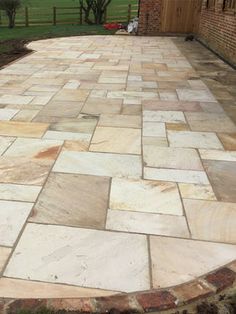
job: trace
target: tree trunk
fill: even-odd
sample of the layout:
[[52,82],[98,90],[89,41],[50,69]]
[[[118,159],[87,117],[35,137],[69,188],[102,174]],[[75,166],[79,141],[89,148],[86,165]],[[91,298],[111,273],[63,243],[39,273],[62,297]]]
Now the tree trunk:
[[9,22],[8,27],[11,29],[15,27],[15,12],[13,11],[7,11],[7,14]]

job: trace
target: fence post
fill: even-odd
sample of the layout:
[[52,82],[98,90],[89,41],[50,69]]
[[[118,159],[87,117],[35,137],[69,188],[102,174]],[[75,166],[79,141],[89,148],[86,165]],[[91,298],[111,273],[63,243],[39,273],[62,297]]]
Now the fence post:
[[80,17],[80,25],[84,24],[83,23],[83,15],[82,6],[80,6],[80,13],[79,11]]
[[25,26],[28,27],[29,25],[29,16],[28,7],[25,7]]
[[53,7],[53,24],[55,27],[57,23],[56,14],[56,7]]
[[128,7],[128,24],[130,22],[131,18],[131,4],[129,4]]

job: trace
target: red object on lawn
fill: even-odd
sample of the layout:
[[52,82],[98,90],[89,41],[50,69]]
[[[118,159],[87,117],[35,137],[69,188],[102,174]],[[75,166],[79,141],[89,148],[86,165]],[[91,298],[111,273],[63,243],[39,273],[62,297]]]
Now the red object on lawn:
[[118,29],[122,29],[123,28],[122,24],[118,23],[108,23],[103,25],[105,29],[110,30]]

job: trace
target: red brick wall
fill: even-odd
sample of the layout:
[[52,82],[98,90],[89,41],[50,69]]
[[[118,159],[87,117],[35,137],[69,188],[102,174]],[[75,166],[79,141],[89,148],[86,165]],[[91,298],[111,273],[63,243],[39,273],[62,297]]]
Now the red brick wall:
[[159,33],[160,27],[161,6],[161,0],[140,0],[140,6],[139,23],[139,27],[138,34],[141,35],[155,35]]
[[217,0],[216,7],[215,9],[206,9],[206,0],[204,0],[203,3],[201,14],[200,24],[198,33],[201,40],[216,52],[227,60],[236,66],[236,14],[229,13],[222,11],[222,6],[223,0]]

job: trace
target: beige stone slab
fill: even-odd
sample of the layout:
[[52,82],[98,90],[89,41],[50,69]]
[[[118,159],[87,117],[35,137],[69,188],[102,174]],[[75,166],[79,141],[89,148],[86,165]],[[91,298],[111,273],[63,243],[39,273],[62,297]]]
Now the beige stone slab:
[[10,148],[5,152],[4,156],[19,157],[23,157],[39,159],[44,159],[55,160],[59,151],[60,148],[63,143],[62,141],[53,140],[41,139],[33,139],[21,138],[17,138]]
[[21,110],[14,116],[12,120],[15,121],[29,122],[33,120],[33,119],[39,112],[39,110],[38,110],[25,109]]
[[200,113],[196,112],[186,112],[185,115],[187,119],[191,129],[194,131],[225,132],[235,133],[236,131],[236,127],[232,120],[223,113],[224,114],[208,113],[204,112]]
[[143,121],[150,122],[156,122],[175,123],[186,123],[185,118],[183,113],[179,111],[154,111],[144,110],[143,113]]
[[130,104],[132,105],[126,104],[124,104],[122,108],[122,109],[121,113],[127,115],[141,115],[142,109],[141,110],[141,105],[136,105]]
[[70,141],[66,140],[65,142],[64,140],[64,144],[62,150],[67,151],[88,151],[89,147],[89,143],[88,142],[80,141],[76,140],[78,141]]
[[[11,248],[3,247],[0,246],[0,271],[2,271],[4,266],[7,261],[7,260],[9,257],[12,249]],[[0,296],[3,297],[3,295]],[[1,293],[2,295],[2,292]]]
[[77,140],[85,142],[89,142],[91,138],[92,135],[90,134],[82,133],[70,132],[66,132],[54,131],[48,130],[43,137],[43,139],[58,140],[62,141],[65,140]]
[[156,137],[154,136],[161,137],[166,137],[166,134],[165,123],[152,122],[148,122],[144,121],[143,124],[143,136],[149,136]]
[[130,232],[146,234],[151,234],[171,236],[188,238],[189,234],[188,229],[185,218],[182,216],[167,215],[148,213],[133,212],[125,211],[113,210],[109,210],[107,218],[106,229],[126,232]]
[[104,176],[113,177],[123,177],[140,178],[142,170],[141,167],[141,158],[135,155],[113,154],[103,153],[83,152],[63,151],[59,156],[54,166],[53,171],[58,172],[73,173]]
[[223,147],[221,143],[215,133],[205,132],[201,132],[181,131],[168,131],[167,133],[170,146],[175,147],[197,148],[218,149],[222,149]]
[[218,150],[200,149],[199,151],[202,159],[211,160],[232,161],[236,161],[236,151],[230,151]]
[[[4,276],[26,279],[30,278],[33,280],[45,281],[53,283],[63,283],[83,287],[96,288],[116,291],[129,292],[146,290],[150,289],[149,273],[148,252],[147,241],[145,236],[122,233],[58,226],[34,224],[28,224],[4,273]],[[50,240],[53,238],[53,246]]]
[[172,238],[166,237],[150,236],[150,242],[152,271],[153,285],[154,289],[164,288],[181,284],[193,280],[230,262],[236,258],[236,246],[227,244],[206,242]]
[[236,133],[219,133],[217,134],[223,145],[225,149],[231,151],[231,150],[235,150],[236,152]]
[[170,110],[171,111],[201,111],[201,108],[198,102],[178,101],[164,101],[144,100],[142,101],[144,109],[145,110],[151,111],[150,110],[166,111]]
[[12,109],[2,108],[4,109],[0,109],[0,121],[8,121],[12,119],[18,112],[20,110]]
[[27,137],[32,138],[39,138],[43,136],[43,135],[46,131],[48,127],[48,124],[42,123],[31,123],[27,122],[9,121],[1,121],[0,124],[0,135],[9,136]]
[[189,126],[187,124],[181,123],[180,124],[174,123],[166,123],[166,129],[169,131],[187,131],[189,130]]
[[80,90],[82,89],[76,90],[68,90],[64,89],[60,91],[54,96],[53,100],[58,101],[79,101],[77,102],[85,101],[89,94],[89,91],[85,90]]
[[236,243],[236,204],[231,203],[212,201],[194,200],[184,199],[184,205],[186,212],[187,218],[193,238],[195,239],[228,243]]
[[48,95],[50,96],[46,95],[45,96],[41,95],[43,96],[38,96],[34,97],[33,102],[32,100],[31,105],[37,105],[44,106],[49,103],[49,102],[51,99],[53,95]]
[[32,208],[33,204],[31,203],[16,202],[10,201],[1,200],[0,203],[0,245],[9,246],[13,246]]
[[160,147],[153,145],[145,145],[143,155],[144,161],[146,166],[150,167],[165,168],[183,170],[203,170],[202,166],[201,161],[197,153],[194,149],[182,148]]
[[2,297],[7,298],[17,299],[32,298],[77,298],[94,297],[98,297],[109,296],[117,294],[117,292],[107,290],[86,288],[74,286],[34,281],[6,278],[0,278],[0,288]]
[[90,151],[111,152],[115,153],[136,154],[141,154],[141,130],[137,129],[127,128],[100,127],[97,127],[94,134],[90,147]]
[[28,104],[32,101],[34,97],[30,96],[14,95],[4,95],[0,96],[0,104],[10,105],[15,104],[19,104],[23,105]]
[[54,101],[50,102],[44,107],[43,108],[34,120],[35,121],[37,121],[38,117],[53,117],[72,118],[77,118],[82,108],[84,103],[79,101],[74,102],[70,101],[60,101],[60,98],[58,101]]
[[3,200],[21,201],[28,202],[34,202],[36,199],[38,195],[41,190],[41,187],[39,186],[28,185],[6,184],[0,183],[0,199]]
[[189,183],[200,184],[209,184],[209,181],[205,172],[203,171],[180,170],[176,169],[168,169],[154,168],[144,167],[144,179],[157,180],[165,181]]
[[89,97],[81,111],[82,113],[91,114],[119,114],[121,110],[122,100],[118,99],[114,99],[100,98],[96,97],[96,98]]
[[193,199],[212,200],[216,200],[216,197],[212,189],[211,185],[189,184],[191,183],[180,183],[179,186],[180,191],[182,198]]
[[193,101],[212,102],[216,101],[214,97],[209,90],[205,89],[178,89],[176,90],[178,95],[178,96],[181,101],[189,101],[189,100]]
[[107,95],[108,98],[116,98],[120,99],[127,98],[139,98],[144,99],[146,98],[151,99],[159,97],[157,92],[150,92],[132,91],[109,91]]
[[14,157],[6,156],[8,157],[0,157],[0,182],[3,183],[19,184],[34,185],[42,185],[46,179],[52,165],[52,161],[48,159],[38,159]]
[[110,183],[109,178],[97,176],[91,176],[81,175],[52,173],[49,177],[46,184],[43,189],[33,210],[30,221],[44,223],[67,225],[101,229],[104,228],[108,203],[108,195]]
[[14,142],[15,138],[12,137],[8,137],[0,136],[0,155],[4,153],[10,145]]
[[138,115],[129,115],[121,114],[123,115],[113,114],[101,114],[98,125],[101,126],[115,127],[134,128],[141,128],[141,117]]
[[110,196],[110,208],[128,211],[148,212],[153,213],[161,213],[166,214],[183,215],[182,206],[176,184],[168,182],[163,182],[143,180],[130,180],[117,178],[113,178],[112,181]]

